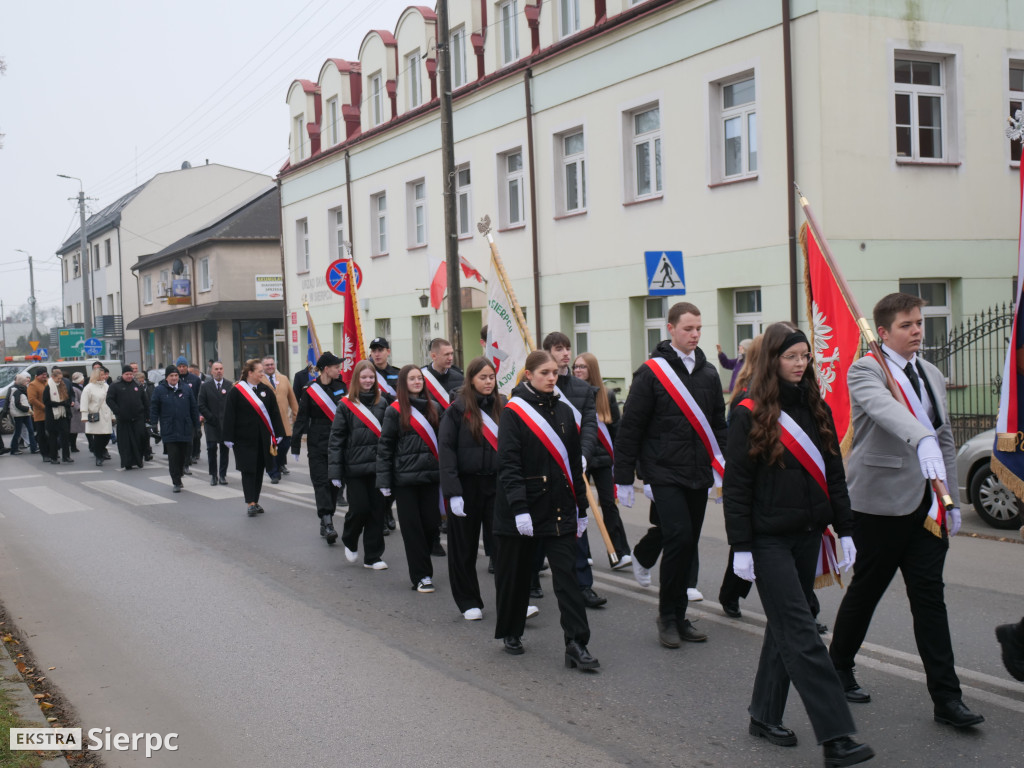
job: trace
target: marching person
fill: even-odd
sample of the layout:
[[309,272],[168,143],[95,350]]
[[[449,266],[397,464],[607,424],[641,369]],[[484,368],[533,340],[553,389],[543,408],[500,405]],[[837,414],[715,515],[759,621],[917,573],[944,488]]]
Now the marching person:
[[[192,431],[199,428],[199,415],[197,403],[190,387],[180,382],[179,369],[169,365],[165,371],[165,377],[156,388],[150,407],[150,422],[159,425],[165,453],[168,459],[168,468],[171,479],[174,493],[179,493],[182,488],[182,476],[185,472],[192,445]],[[129,366],[124,376],[131,378],[131,370]],[[129,386],[136,387],[133,382]]]
[[328,544],[333,545],[337,539],[337,533],[333,526],[333,518],[337,504],[339,489],[331,483],[328,468],[328,450],[331,427],[337,411],[338,402],[345,393],[345,387],[341,379],[340,366],[344,360],[327,351],[322,354],[317,362],[316,367],[319,371],[317,378],[306,386],[301,396],[297,416],[294,424],[290,449],[294,460],[298,460],[303,435],[307,436],[307,452],[310,478],[314,489],[316,512],[320,526],[320,536],[326,538]]
[[[443,411],[450,406],[453,395],[463,386],[464,378],[462,371],[453,365],[454,355],[454,348],[448,340],[441,338],[436,338],[431,341],[429,349],[430,363],[422,368],[426,389]],[[447,555],[440,542],[440,533],[447,533],[446,519],[442,511],[442,521],[432,546],[432,555],[442,557]]]
[[656,504],[657,522],[633,549],[634,562],[645,568],[651,567],[662,550],[659,603],[657,622],[659,641],[665,648],[679,648],[682,642],[704,642],[708,638],[686,619],[687,585],[704,518],[709,488],[720,486],[723,458],[719,446],[725,442],[726,432],[724,399],[719,375],[698,346],[703,326],[699,308],[688,302],[679,302],[669,309],[667,328],[669,339],[658,344],[651,358],[635,372],[615,442],[614,470],[619,502],[632,507],[634,496],[633,482],[638,466]]
[[26,373],[18,373],[8,395],[11,416],[14,427],[13,439],[11,447],[11,455],[20,455],[21,451],[21,435],[22,431],[27,433],[31,455],[39,452],[35,431],[32,426],[32,405],[29,401],[27,389],[31,378]]
[[437,439],[436,432],[441,410],[427,391],[423,372],[413,364],[401,368],[396,389],[398,398],[386,411],[377,451],[376,472],[376,486],[386,498],[394,493],[410,579],[415,590],[421,593],[434,593],[431,547],[437,538],[440,524],[440,506]]
[[496,617],[495,637],[503,640],[505,652],[515,655],[524,653],[522,640],[538,543],[543,540],[550,565],[565,643],[565,666],[589,670],[599,668],[599,662],[588,650],[590,635],[585,602],[576,578],[577,538],[585,531],[587,502],[583,484],[582,451],[573,413],[555,391],[559,365],[547,351],[534,351],[525,360],[523,383],[516,387],[503,413],[498,441],[498,480],[493,527],[496,543]]
[[[388,340],[383,337],[376,337],[370,343],[369,347],[371,359],[375,368],[376,378],[381,391],[385,393],[392,402],[397,396],[396,390],[398,375],[400,369],[389,362],[390,352],[390,346]],[[386,536],[397,527],[392,510],[393,499],[386,499],[384,536]]]
[[[80,452],[77,443],[77,435],[85,433],[81,410],[81,395],[86,383],[84,375],[77,371],[71,375],[70,388],[69,392],[72,400],[69,416],[69,446],[72,453]],[[92,449],[90,436],[86,436],[90,452]]]
[[50,443],[46,429],[46,407],[43,401],[43,394],[47,387],[49,375],[45,366],[39,366],[33,370],[33,379],[26,387],[27,396],[32,408],[32,420],[36,441],[44,463],[50,463]]
[[[197,404],[201,381],[198,375],[191,372],[186,356],[182,355],[176,359],[176,365],[179,375],[179,386],[187,386],[190,390]],[[192,436],[190,453],[186,460],[184,474],[191,475],[190,465],[198,463],[200,458],[201,444],[201,434],[198,427]]]
[[496,373],[492,364],[484,357],[472,359],[467,368],[465,385],[442,417],[439,435],[439,455],[441,488],[450,508],[448,531],[448,568],[452,595],[465,620],[483,619],[483,605],[476,567],[478,546],[482,528],[486,555],[491,556],[493,510],[496,490],[498,430],[505,398],[496,392]]
[[281,442],[273,464],[268,465],[267,471],[273,484],[279,483],[281,476],[290,474],[287,464],[287,454],[293,430],[293,425],[298,413],[298,404],[296,396],[290,383],[286,377],[277,372],[275,358],[271,356],[265,356],[262,361],[264,369],[264,383],[268,384],[275,393],[281,418],[284,428],[284,438]]
[[265,468],[273,458],[284,435],[284,431],[273,390],[263,382],[263,366],[259,359],[249,359],[243,366],[241,380],[230,389],[226,397],[221,435],[224,444],[233,449],[236,467],[241,473],[244,498],[247,506],[247,516],[252,517],[265,511],[259,503]]
[[[363,555],[364,567],[375,570],[388,569],[383,559],[385,522],[384,515],[385,499],[375,486],[377,448],[386,411],[392,400],[379,388],[374,363],[362,359],[354,368],[349,392],[339,402],[330,432],[328,451],[328,474],[335,489],[347,488],[349,504],[341,536],[347,561],[353,562],[357,559],[359,539],[363,539]],[[327,541],[331,543],[337,538],[335,532]]]
[[747,394],[731,414],[723,488],[724,510],[728,540],[734,551],[733,568],[738,577],[756,584],[768,622],[749,708],[749,733],[780,746],[796,746],[797,736],[782,723],[791,681],[803,701],[818,743],[823,745],[826,766],[850,766],[873,758],[874,750],[849,738],[856,730],[845,695],[817,629],[807,600],[813,589],[823,532],[831,524],[839,535],[845,558],[839,566],[848,571],[857,555],[851,538],[853,523],[842,460],[831,412],[821,397],[811,361],[810,345],[804,333],[780,322],[766,329]]
[[[855,574],[840,605],[834,625],[830,654],[850,702],[863,703],[871,699],[854,678],[854,660],[865,638],[876,607],[898,570],[902,573],[913,618],[913,628],[937,722],[962,729],[984,723],[984,717],[971,711],[963,702],[961,686],[955,669],[942,574],[950,537],[955,536],[961,525],[957,485],[956,450],[946,403],[946,386],[942,373],[919,355],[923,342],[922,298],[895,292],[882,298],[872,310],[885,359],[862,358],[854,363],[848,373],[854,436],[847,462],[850,495],[854,513],[853,542],[860,553]],[[951,478],[947,486],[955,506],[945,517],[930,482],[934,477],[944,481]],[[908,406],[902,405],[890,394],[880,362],[885,362],[903,393]]]
[[611,567],[615,570],[630,567],[632,560],[628,540],[615,499],[614,479],[612,469],[614,440],[620,418],[620,411],[613,389],[604,385],[597,358],[588,351],[576,356],[572,370],[574,376],[590,385],[595,391],[595,404],[598,432],[598,440],[586,471],[596,490],[606,529],[615,548],[618,562]]
[[107,404],[108,380],[108,371],[105,367],[93,370],[89,383],[83,390],[80,403],[81,416],[86,434],[90,437],[90,448],[95,458],[96,467],[102,466],[107,456],[107,448],[113,428],[113,413]]
[[145,389],[133,380],[133,374],[130,365],[123,365],[120,379],[108,384],[106,402],[116,420],[117,442],[121,468],[129,470],[136,466],[143,468],[147,443],[146,436],[146,423],[151,420],[152,404],[156,396],[156,388],[152,398],[147,398]]
[[72,403],[72,394],[60,368],[54,367],[51,372],[50,380],[43,392],[42,397],[45,408],[46,430],[49,439],[50,455],[50,463],[59,464],[58,455],[59,450],[64,463],[73,463],[70,453],[70,415]]
[[[134,381],[144,395],[145,405],[144,413],[149,414],[149,407],[155,388],[154,384],[148,380],[143,372],[135,370],[133,373]],[[147,424],[142,433],[143,439],[142,449],[145,461],[153,461],[154,457],[152,451],[150,431]],[[109,453],[104,459],[110,459]]]
[[228,484],[226,474],[229,462],[228,447],[224,444],[222,432],[226,402],[228,393],[233,386],[232,382],[225,377],[223,363],[217,361],[211,364],[211,375],[200,387],[198,407],[203,420],[207,448],[209,473],[211,486]]

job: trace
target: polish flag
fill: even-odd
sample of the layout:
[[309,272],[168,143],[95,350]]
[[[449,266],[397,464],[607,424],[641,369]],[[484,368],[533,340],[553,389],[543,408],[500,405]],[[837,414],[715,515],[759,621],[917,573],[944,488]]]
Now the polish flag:
[[430,288],[430,305],[436,310],[440,310],[443,300],[447,287],[447,280],[446,261],[440,261],[431,257],[429,260],[429,272],[431,277]]
[[475,269],[465,257],[460,255],[460,264],[464,275],[467,279],[472,278],[476,279],[476,282],[483,283],[484,279],[481,273],[476,268]]

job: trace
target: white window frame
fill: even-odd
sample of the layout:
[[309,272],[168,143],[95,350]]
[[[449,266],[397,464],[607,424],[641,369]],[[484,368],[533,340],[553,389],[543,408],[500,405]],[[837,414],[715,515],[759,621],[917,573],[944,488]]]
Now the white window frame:
[[109,238],[104,241],[105,247],[105,266],[112,266],[112,252],[111,241]]
[[422,92],[422,80],[421,69],[422,59],[419,49],[405,56],[407,89],[406,90],[407,98],[407,109],[411,110],[419,106],[423,103]]
[[207,292],[211,290],[212,286],[212,282],[210,274],[210,261],[209,257],[203,257],[198,260],[197,269],[198,274],[197,279],[198,284],[197,289],[198,292]]
[[293,127],[296,141],[295,156],[297,161],[304,159],[304,135],[305,131],[304,114],[300,113],[293,120]]
[[335,255],[333,260],[348,258],[345,246],[344,221],[344,214],[342,206],[337,206],[328,210],[327,217],[329,230],[328,234],[329,238],[330,249]]
[[380,256],[388,254],[388,230],[387,197],[386,190],[371,195],[370,201],[371,221],[371,228],[374,256]]
[[[1019,89],[1012,88],[1014,84],[1010,75],[1011,70],[1024,70],[1024,51],[1013,51],[1008,58],[1006,67],[1007,77],[1007,97],[1006,102],[1009,106],[1009,115],[1014,116],[1017,109],[1024,110],[1024,82]],[[1009,164],[1014,168],[1019,168],[1022,151],[1022,142],[1018,140],[1007,140]],[[1016,149],[1018,159],[1014,159],[1013,153]]]
[[[456,228],[459,239],[472,237],[472,172],[469,163],[463,163],[456,166],[455,177],[455,199],[457,224]],[[468,173],[468,180],[463,184],[463,172]]]
[[96,242],[93,246],[93,268],[92,268],[94,272],[100,270],[100,244]]
[[[591,329],[590,322],[590,306],[589,302],[579,302],[572,305],[573,332],[572,341],[575,355],[581,354],[590,350],[589,337]],[[586,319],[582,321],[579,318],[579,313],[581,309],[586,310]],[[583,343],[580,342],[582,336]]]
[[[662,139],[663,133],[659,99],[628,110],[623,113],[625,143],[627,150],[626,166],[628,170],[627,191],[627,201],[634,202],[661,198],[664,193],[664,164],[661,160],[664,148]],[[648,170],[651,181],[651,190],[644,192],[639,191],[640,176],[637,160],[637,154],[640,146],[649,146],[648,161]],[[636,117],[655,109],[658,109],[658,128],[637,133],[636,128]],[[659,187],[659,170],[661,171]]]
[[558,15],[558,26],[560,39],[567,37],[580,31],[581,27],[581,0],[558,0],[556,11]]
[[296,263],[297,273],[301,274],[310,272],[311,264],[308,217],[296,220]]
[[407,199],[406,209],[408,213],[407,229],[408,233],[408,245],[409,249],[422,247],[427,245],[427,196],[425,179],[421,178],[407,183],[406,188]]
[[340,139],[339,127],[340,115],[338,107],[338,97],[333,97],[327,101],[327,113],[329,124],[329,130],[330,142],[332,146],[338,144]]
[[468,84],[468,78],[466,52],[466,34],[465,27],[461,26],[453,31],[450,36],[450,46],[449,50],[451,65],[451,85],[453,90]]
[[[746,286],[732,289],[733,333],[734,350],[738,350],[740,341],[747,338],[754,338],[763,331],[763,291],[761,286]],[[756,292],[756,311],[742,312],[738,311],[738,303],[739,293]],[[745,332],[741,334],[740,325],[749,325],[753,330],[749,333]]]
[[[757,67],[747,66],[738,71],[734,70],[708,80],[709,148],[709,184],[715,184],[757,178],[758,174],[760,137],[758,127],[759,96]],[[740,119],[741,169],[737,172],[729,173],[727,167],[726,128],[727,120]],[[754,80],[754,97],[752,101],[730,107],[725,106],[726,88],[748,80]],[[751,139],[751,120],[754,121],[753,139]],[[753,152],[753,167],[750,166]]]
[[[953,328],[952,299],[952,288],[951,281],[946,279],[924,278],[913,278],[909,277],[899,279],[899,291],[920,297],[921,292],[919,286],[924,285],[942,286],[945,293],[946,303],[942,305],[926,304],[920,308],[925,322],[925,333],[921,351],[925,358],[931,360],[930,353],[943,347],[948,340],[944,338],[935,338],[927,331],[929,319],[941,318],[945,319],[946,331],[947,335]],[[914,292],[905,289],[910,287],[906,284],[918,285],[918,290]],[[949,370],[943,370],[944,375],[949,376]]]
[[[963,92],[963,83],[960,69],[964,51],[961,46],[924,41],[891,41],[889,47],[889,104],[891,155],[895,164],[942,165],[958,164],[963,153],[961,142],[963,131],[959,94]],[[917,95],[936,95],[941,97],[940,128],[942,154],[939,158],[920,157],[920,146],[918,104]],[[929,86],[899,83],[895,82],[895,63],[897,59],[939,64],[941,86]],[[911,152],[909,156],[898,155],[897,148],[896,95],[898,94],[910,94],[911,116]]]
[[369,89],[371,103],[370,116],[370,121],[371,127],[381,125],[384,121],[384,86],[382,72],[377,72],[369,77]]
[[[648,297],[643,298],[644,342],[646,356],[651,356],[657,343],[650,345],[650,331],[656,331],[658,336],[658,342],[666,338],[668,303],[667,297]],[[660,302],[660,314],[654,317],[649,316],[649,307],[653,306],[655,302]]]
[[[525,199],[525,165],[523,148],[521,146],[506,151],[498,155],[499,196],[502,228],[510,228],[525,226],[526,222]],[[518,169],[510,169],[510,160],[516,156],[520,159]],[[513,218],[513,203],[518,209],[518,217]]]
[[496,17],[498,26],[499,50],[499,67],[507,66],[519,59],[518,22],[518,0],[507,0],[498,3]]
[[152,276],[147,274],[143,278],[143,303],[146,305],[153,305],[153,295]]
[[[587,212],[586,177],[586,133],[583,126],[578,126],[556,134],[554,151],[560,165],[556,179],[557,197],[557,211],[559,215],[573,215]],[[582,148],[567,155],[566,142],[577,136],[582,137]],[[576,173],[578,198],[574,204],[570,199],[570,186],[569,181],[570,173]]]

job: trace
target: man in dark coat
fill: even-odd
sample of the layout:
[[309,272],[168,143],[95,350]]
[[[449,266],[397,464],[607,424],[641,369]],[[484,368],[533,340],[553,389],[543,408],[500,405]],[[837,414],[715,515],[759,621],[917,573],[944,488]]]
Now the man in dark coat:
[[106,401],[116,420],[117,442],[122,468],[129,470],[136,466],[143,467],[146,445],[147,398],[145,390],[134,381],[131,365],[123,365],[120,379],[110,382],[107,392]]
[[178,369],[170,365],[166,370],[164,380],[157,386],[151,403],[150,420],[154,423],[159,423],[165,453],[168,458],[168,465],[174,492],[179,493],[182,487],[181,481],[192,446],[193,433],[200,428],[198,405],[190,387],[180,383]]
[[[202,382],[199,376],[189,371],[191,367],[184,355],[177,357],[176,365],[179,376],[179,386],[188,386],[195,400],[198,405],[199,392]],[[192,436],[191,452],[186,463],[186,474],[191,474],[187,467],[198,462],[200,458],[201,446],[201,429],[197,428]]]
[[224,365],[220,362],[214,362],[211,367],[211,374],[201,386],[199,391],[198,408],[204,422],[211,485],[227,484],[226,473],[229,462],[229,451],[223,440],[221,432],[223,424],[225,401],[233,383],[224,377]]

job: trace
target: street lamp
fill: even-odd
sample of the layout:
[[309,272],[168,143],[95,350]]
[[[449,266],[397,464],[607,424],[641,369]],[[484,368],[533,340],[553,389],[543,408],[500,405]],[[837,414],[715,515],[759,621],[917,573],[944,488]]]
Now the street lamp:
[[58,177],[79,181],[80,191],[78,196],[80,219],[80,246],[82,263],[83,295],[83,309],[84,335],[87,339],[93,336],[92,319],[91,293],[89,281],[89,269],[90,255],[88,249],[86,229],[85,198],[83,184],[80,178],[58,173]]
[[30,306],[32,327],[30,333],[30,340],[39,340],[39,334],[37,326],[37,313],[36,299],[34,289],[34,279],[33,260],[31,254],[22,249],[15,249],[16,252],[20,252],[24,254],[28,257],[28,261],[30,276],[30,295],[28,301]]

